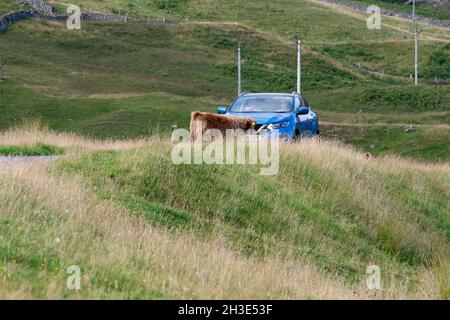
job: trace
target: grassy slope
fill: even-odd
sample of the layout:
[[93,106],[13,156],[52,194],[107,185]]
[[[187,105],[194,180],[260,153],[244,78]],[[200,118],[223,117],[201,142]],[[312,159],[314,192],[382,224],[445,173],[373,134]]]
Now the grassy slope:
[[[214,111],[214,106],[230,103],[235,93],[235,54],[233,48],[237,40],[244,40],[244,90],[292,91],[295,86],[294,57],[290,40],[300,34],[306,45],[304,60],[304,89],[324,123],[321,132],[333,134],[342,128],[335,123],[354,124],[357,117],[359,123],[393,123],[436,124],[449,123],[450,85],[426,86],[417,93],[407,84],[412,68],[411,59],[405,59],[412,42],[408,23],[386,18],[383,30],[374,32],[365,28],[364,14],[344,11],[339,13],[311,2],[282,0],[275,2],[246,2],[228,1],[224,3],[196,0],[183,2],[181,6],[163,5],[159,2],[79,1],[85,9],[111,12],[116,6],[131,15],[182,18],[204,22],[178,26],[133,26],[84,24],[82,32],[68,32],[62,23],[53,23],[34,20],[20,23],[1,35],[0,55],[10,62],[5,70],[0,103],[0,128],[6,128],[26,118],[40,118],[54,129],[82,132],[97,137],[136,137],[159,131],[169,131],[172,125],[186,126],[192,109]],[[440,141],[449,134],[446,126],[434,130],[420,130],[419,149],[429,145],[440,150],[436,153],[418,154],[406,137],[403,155],[444,161],[450,158],[448,149]],[[433,82],[435,72],[447,76],[449,59],[432,59],[437,52],[447,54],[441,41],[429,40],[421,46],[421,69]],[[359,146],[372,145],[398,146],[395,136],[378,134],[377,128],[368,127],[363,136],[367,143],[361,143],[361,136],[355,128],[343,140]],[[441,30],[424,26],[424,37],[447,37]],[[384,73],[397,78],[379,78],[367,71]],[[361,108],[365,112],[362,121],[358,114]],[[379,151],[397,152],[390,147]],[[359,62],[363,65],[361,69],[354,65]],[[241,25],[228,22],[237,20]]]
[[[231,250],[219,239],[212,237],[206,240],[190,233],[175,234],[161,228],[154,228],[146,222],[132,216],[128,211],[113,204],[107,204],[91,194],[81,181],[68,177],[50,177],[46,171],[38,168],[7,167],[0,163],[0,240],[0,299],[7,299],[159,299],[197,299],[304,298],[332,298],[371,297],[361,286],[353,287],[324,275],[308,265],[285,261],[272,257],[262,260],[244,257]],[[81,270],[81,287],[79,291],[66,289],[67,267],[78,265]],[[403,297],[402,291],[394,294],[386,293],[386,297]],[[439,292],[429,292],[433,297]]]
[[[292,253],[299,259],[310,259],[320,267],[351,280],[360,280],[369,261],[401,273],[415,267],[427,265],[445,257],[449,238],[448,201],[448,174],[440,170],[421,170],[387,159],[374,163],[364,161],[363,156],[326,142],[321,145],[312,143],[290,148],[283,154],[279,174],[271,178],[260,176],[255,167],[217,166],[175,166],[170,161],[170,149],[165,142],[154,142],[142,150],[125,153],[107,152],[93,154],[74,161],[62,162],[63,171],[78,173],[91,182],[98,193],[106,199],[116,199],[145,218],[168,227],[193,229],[205,235],[218,233],[232,242],[235,248],[243,254],[260,256]],[[391,161],[393,166],[385,165]]]
[[[61,24],[32,20],[13,27],[3,36],[4,44],[1,50],[10,62],[3,85],[0,107],[6,115],[0,119],[0,126],[5,128],[26,118],[40,118],[55,129],[76,131],[99,137],[125,137],[145,135],[156,130],[168,131],[172,125],[187,126],[190,111],[196,109],[214,112],[214,106],[227,103],[232,99],[234,88],[234,61],[233,42],[244,37],[248,47],[244,54],[246,67],[244,73],[245,88],[257,91],[266,89],[269,82],[272,90],[291,91],[295,84],[295,74],[290,66],[295,63],[288,46],[264,37],[244,28],[196,25],[159,27],[87,24],[81,33],[72,34],[73,38],[67,38],[68,32],[61,28]],[[397,122],[398,110],[404,112],[403,121],[417,123],[448,122],[448,91],[446,86],[439,89],[423,88],[424,95],[404,100],[410,89],[397,84],[398,91],[393,91],[381,82],[369,79],[356,81],[353,75],[307,53],[304,58],[305,68],[305,87],[315,108],[324,121],[340,119],[347,123],[362,106],[368,113],[365,121],[372,119],[379,122]],[[421,101],[433,101],[422,112],[437,112],[437,116],[418,115],[410,111],[422,108]],[[424,144],[431,143],[435,136],[424,134]],[[366,88],[373,88],[374,94],[367,96]],[[393,104],[398,105],[394,111],[390,109]],[[132,30],[134,38],[127,37]],[[339,85],[341,89],[328,90]],[[272,46],[273,50],[260,50]],[[444,151],[444,160],[449,155]],[[372,139],[380,139],[372,134]],[[278,55],[271,54],[276,50]],[[390,97],[392,101],[385,102]]]
[[[325,135],[329,136],[333,136],[369,152],[374,155],[381,155],[388,154],[395,150],[398,155],[405,157],[413,158],[425,161],[435,161],[448,162],[449,153],[448,148],[450,137],[449,128],[437,126],[423,127],[416,128],[417,131],[410,133],[404,132],[404,125],[379,126],[369,127],[365,124],[353,126],[337,125],[325,127]],[[433,143],[429,143],[429,139],[433,139]],[[385,137],[380,140],[379,137]]]
[[[336,7],[331,10],[325,8],[329,5],[311,0],[283,0],[271,1],[267,0],[242,2],[237,0],[224,1],[196,0],[185,0],[181,1],[165,0],[148,1],[138,0],[107,0],[103,1],[83,0],[74,0],[73,4],[77,4],[85,11],[93,11],[125,14],[126,11],[130,16],[143,17],[185,19],[190,21],[229,22],[239,22],[261,30],[274,32],[292,39],[297,35],[307,42],[321,41],[364,40],[377,40],[391,38],[402,39],[405,33],[410,34],[410,22],[388,17],[383,17],[383,27],[381,31],[367,30],[366,25],[367,14],[356,11],[338,9],[340,14],[336,14]],[[448,38],[447,30],[423,25],[422,35],[426,35],[430,33]],[[66,4],[60,0],[53,0],[52,4],[59,5]],[[161,3],[171,3],[167,6],[161,5]]]
[[[69,156],[49,172],[36,168],[0,167],[1,216],[0,297],[31,297],[244,298],[373,297],[364,290],[367,264],[380,264],[384,282],[381,297],[404,297],[405,286],[409,291],[407,296],[448,298],[449,219],[448,166],[417,164],[390,157],[366,161],[361,153],[327,142],[288,147],[283,154],[280,175],[263,179],[253,167],[205,166],[173,166],[169,158],[170,146],[166,138],[135,142],[92,142],[77,137],[35,132],[1,134],[0,145],[43,143],[67,148]],[[135,137],[157,131],[168,132],[173,124],[187,126],[189,112],[194,109],[213,111],[213,106],[229,102],[234,97],[234,41],[245,39],[245,89],[293,91],[295,58],[289,41],[299,34],[305,39],[305,91],[324,122],[321,130],[331,137],[341,130],[340,138],[377,154],[395,152],[420,159],[449,161],[448,127],[440,124],[449,123],[449,86],[425,86],[415,95],[404,78],[409,63],[391,63],[405,52],[402,46],[393,46],[391,42],[403,39],[404,23],[387,19],[389,26],[378,33],[368,32],[361,17],[351,17],[305,1],[249,2],[229,1],[222,3],[198,0],[185,2],[185,6],[159,9],[151,2],[133,1],[136,15],[173,17],[222,22],[157,27],[85,24],[82,31],[69,33],[62,24],[31,20],[17,24],[0,36],[0,55],[9,59],[5,80],[1,83],[0,128],[7,128],[25,118],[39,118],[60,131],[78,131],[97,137]],[[398,77],[381,79],[351,65],[358,60],[345,45],[352,40],[363,41],[354,47],[367,53],[371,69],[385,68],[387,73]],[[72,263],[82,266],[84,290],[78,293],[65,290],[66,267]],[[381,62],[379,50],[364,41],[382,39],[379,45],[397,51]],[[100,12],[106,4],[124,6],[124,1],[84,1],[87,9],[96,4]],[[432,41],[423,50],[427,57],[440,50],[442,43]],[[402,133],[402,123],[422,124],[414,134]],[[424,36],[446,37],[445,33],[427,27]],[[320,24],[298,24],[296,18]],[[323,47],[332,48],[324,55],[317,54]],[[239,26],[227,22],[238,20],[244,24]],[[81,149],[100,150],[79,153]]]
[[[322,136],[338,139],[344,142],[352,144],[375,155],[394,153],[403,156],[423,160],[448,162],[450,158],[450,150],[449,146],[450,136],[450,112],[446,106],[450,106],[450,96],[448,90],[428,91],[427,87],[419,90],[412,87],[406,90],[398,87],[378,87],[352,90],[352,100],[348,100],[348,92],[344,89],[340,89],[333,92],[313,92],[309,98],[313,106],[321,105],[319,111]],[[405,124],[413,124],[417,132],[409,133],[404,131]],[[425,98],[428,102],[429,111],[425,111],[425,106],[421,103]],[[445,108],[432,111],[432,105],[440,105]],[[422,111],[414,112],[414,108]],[[435,92],[441,92],[440,96]]]
[[[384,73],[401,77],[409,77],[412,73],[411,67],[414,57],[414,43],[410,40],[387,43],[381,46],[376,43],[351,43],[332,45],[315,46],[314,48],[323,53],[340,60],[344,60],[353,65],[360,65],[361,68],[373,71]],[[430,82],[432,82],[436,76],[438,80],[450,82],[450,43],[438,45],[424,41],[421,43],[420,50],[421,59],[419,64],[420,76]],[[438,58],[440,63],[434,63]]]
[[[278,253],[285,256],[291,249],[298,260],[310,258],[322,268],[353,280],[360,280],[368,261],[374,261],[386,268],[394,268],[400,273],[404,272],[403,268],[432,264],[433,260],[445,255],[449,234],[447,181],[449,176],[429,175],[418,170],[409,169],[396,165],[388,166],[390,159],[382,160],[384,170],[376,164],[365,163],[362,156],[345,152],[326,143],[322,147],[315,144],[294,147],[283,156],[280,173],[272,178],[258,176],[258,170],[252,167],[218,166],[175,166],[169,161],[170,150],[164,142],[151,144],[143,151],[124,153],[104,152],[61,164],[65,171],[81,174],[93,184],[98,193],[106,199],[116,199],[139,214],[156,223],[166,225],[171,228],[186,228],[193,229],[205,235],[218,233],[229,239],[242,254],[262,256]],[[433,197],[429,198],[413,195],[415,188],[421,188],[422,195],[433,193]],[[429,236],[437,238],[431,242]],[[393,206],[384,207],[387,202]],[[337,160],[330,162],[331,156]]]
[[9,12],[18,10],[19,8],[20,10],[20,3],[19,5],[18,1],[12,0],[2,0],[2,1],[0,4],[0,16]]
[[[445,20],[450,20],[450,5],[442,1],[438,7],[434,7],[431,5],[424,2],[420,2],[418,1],[416,5],[416,10],[417,14],[426,17]],[[381,7],[407,13],[412,14],[412,5],[404,3],[395,3],[395,1],[385,0],[351,0],[351,2],[359,2],[368,5],[377,5]]]
[[64,154],[63,149],[49,145],[43,144],[36,144],[38,145],[26,146],[0,146],[0,155],[11,156],[46,156],[60,154]]
[[[377,297],[384,298],[420,297],[448,298],[450,291],[447,263],[449,255],[449,167],[420,164],[389,157],[367,162],[362,154],[330,142],[311,142],[283,148],[279,175],[263,178],[255,166],[174,166],[170,159],[170,145],[165,138],[107,145],[49,132],[16,130],[2,135],[0,139],[17,144],[32,137],[44,143],[78,148],[69,150],[67,158],[52,165],[49,172],[38,168],[3,167],[0,171],[0,193],[5,201],[1,201],[0,297],[56,297],[194,298],[270,297],[274,298]],[[364,290],[367,264],[378,264],[382,270],[384,290],[375,295]],[[79,265],[83,271],[82,291],[76,292],[65,289],[66,267],[73,264]]]

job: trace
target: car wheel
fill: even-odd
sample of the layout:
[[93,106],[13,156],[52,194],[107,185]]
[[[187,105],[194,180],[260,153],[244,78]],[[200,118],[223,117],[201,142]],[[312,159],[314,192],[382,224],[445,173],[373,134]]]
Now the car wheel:
[[296,129],[293,139],[292,137],[292,142],[295,143],[299,143],[301,140],[301,135],[299,131],[297,130]]

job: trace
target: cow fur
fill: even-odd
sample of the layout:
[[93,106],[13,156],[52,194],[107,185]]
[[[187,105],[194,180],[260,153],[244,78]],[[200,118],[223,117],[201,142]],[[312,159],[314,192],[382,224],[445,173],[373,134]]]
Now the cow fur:
[[241,129],[246,131],[255,127],[256,121],[249,117],[244,118],[233,116],[221,115],[210,113],[200,112],[196,111],[191,114],[190,130],[191,140],[196,141],[199,137],[200,134],[204,136],[206,130],[211,129],[216,129],[220,131],[224,136],[227,129]]

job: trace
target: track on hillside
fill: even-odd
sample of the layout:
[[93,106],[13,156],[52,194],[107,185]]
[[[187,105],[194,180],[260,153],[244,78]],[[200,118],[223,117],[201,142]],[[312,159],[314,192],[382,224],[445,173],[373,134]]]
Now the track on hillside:
[[0,162],[5,162],[13,165],[17,164],[38,163],[46,162],[59,159],[62,156],[0,156]]

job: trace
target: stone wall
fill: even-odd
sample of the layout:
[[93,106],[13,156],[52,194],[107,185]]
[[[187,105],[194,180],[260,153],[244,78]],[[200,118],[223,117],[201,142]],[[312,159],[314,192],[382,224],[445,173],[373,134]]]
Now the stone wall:
[[2,16],[0,16],[0,32],[1,32],[7,29],[9,25],[21,20],[32,17],[38,17],[41,15],[37,12],[33,11],[24,11],[23,10],[19,11],[11,12]]
[[[319,1],[338,5],[354,9],[361,11],[366,12],[368,6],[360,3],[351,2],[343,0],[319,0]],[[416,16],[417,21],[446,28],[450,28],[450,21],[444,21],[425,17],[421,16]],[[381,8],[381,15],[393,16],[412,20],[412,13],[410,14],[403,12],[399,12],[388,9]]]
[[131,17],[115,15],[110,14],[92,13],[82,13],[81,19],[90,20],[118,23],[116,22],[128,23],[153,24],[175,24],[180,22],[174,20],[160,19],[149,19],[151,18],[143,19],[138,19]]
[[[177,23],[177,21],[161,19],[163,20],[149,19],[138,19],[130,17],[110,14],[82,12],[81,19],[90,20],[102,21],[115,23],[119,22],[142,23],[154,24],[173,23]],[[42,17],[48,18],[53,17],[59,19],[65,18],[68,16],[56,16],[55,11],[53,7],[42,0],[20,0],[24,3],[32,7],[36,11],[40,13]]]
[[[0,17],[0,31],[4,31],[7,27],[16,21],[31,17],[37,17],[49,19],[56,19],[60,20],[67,19],[67,16],[63,15],[56,15],[53,7],[47,4],[42,0],[22,0],[22,2],[31,6],[35,11],[20,11],[12,12]],[[81,19],[101,21],[115,23],[130,23],[153,24],[173,24],[180,23],[179,21],[163,19],[159,20],[155,19],[138,19],[130,17],[110,14],[94,13],[82,13]],[[361,11],[366,12],[368,6],[360,3],[356,3],[343,0],[319,0],[319,1],[343,6]],[[418,21],[447,28],[450,28],[450,21],[443,21],[425,17],[417,16]],[[407,13],[399,12],[382,8],[380,12],[384,15],[399,17],[407,19],[412,19],[412,15]]]
[[[179,23],[178,21],[163,19],[159,20],[155,19],[139,19],[122,16],[108,14],[90,13],[82,13],[81,18],[83,20],[91,20],[107,22],[112,23],[127,23],[150,24],[154,25],[161,24],[174,24]],[[9,26],[17,21],[23,20],[28,18],[35,17],[41,18],[49,20],[67,20],[68,16],[64,15],[56,15],[53,13],[49,14],[43,13],[36,11],[27,11],[21,10],[19,11],[11,12],[0,17],[0,32],[5,31]]]

